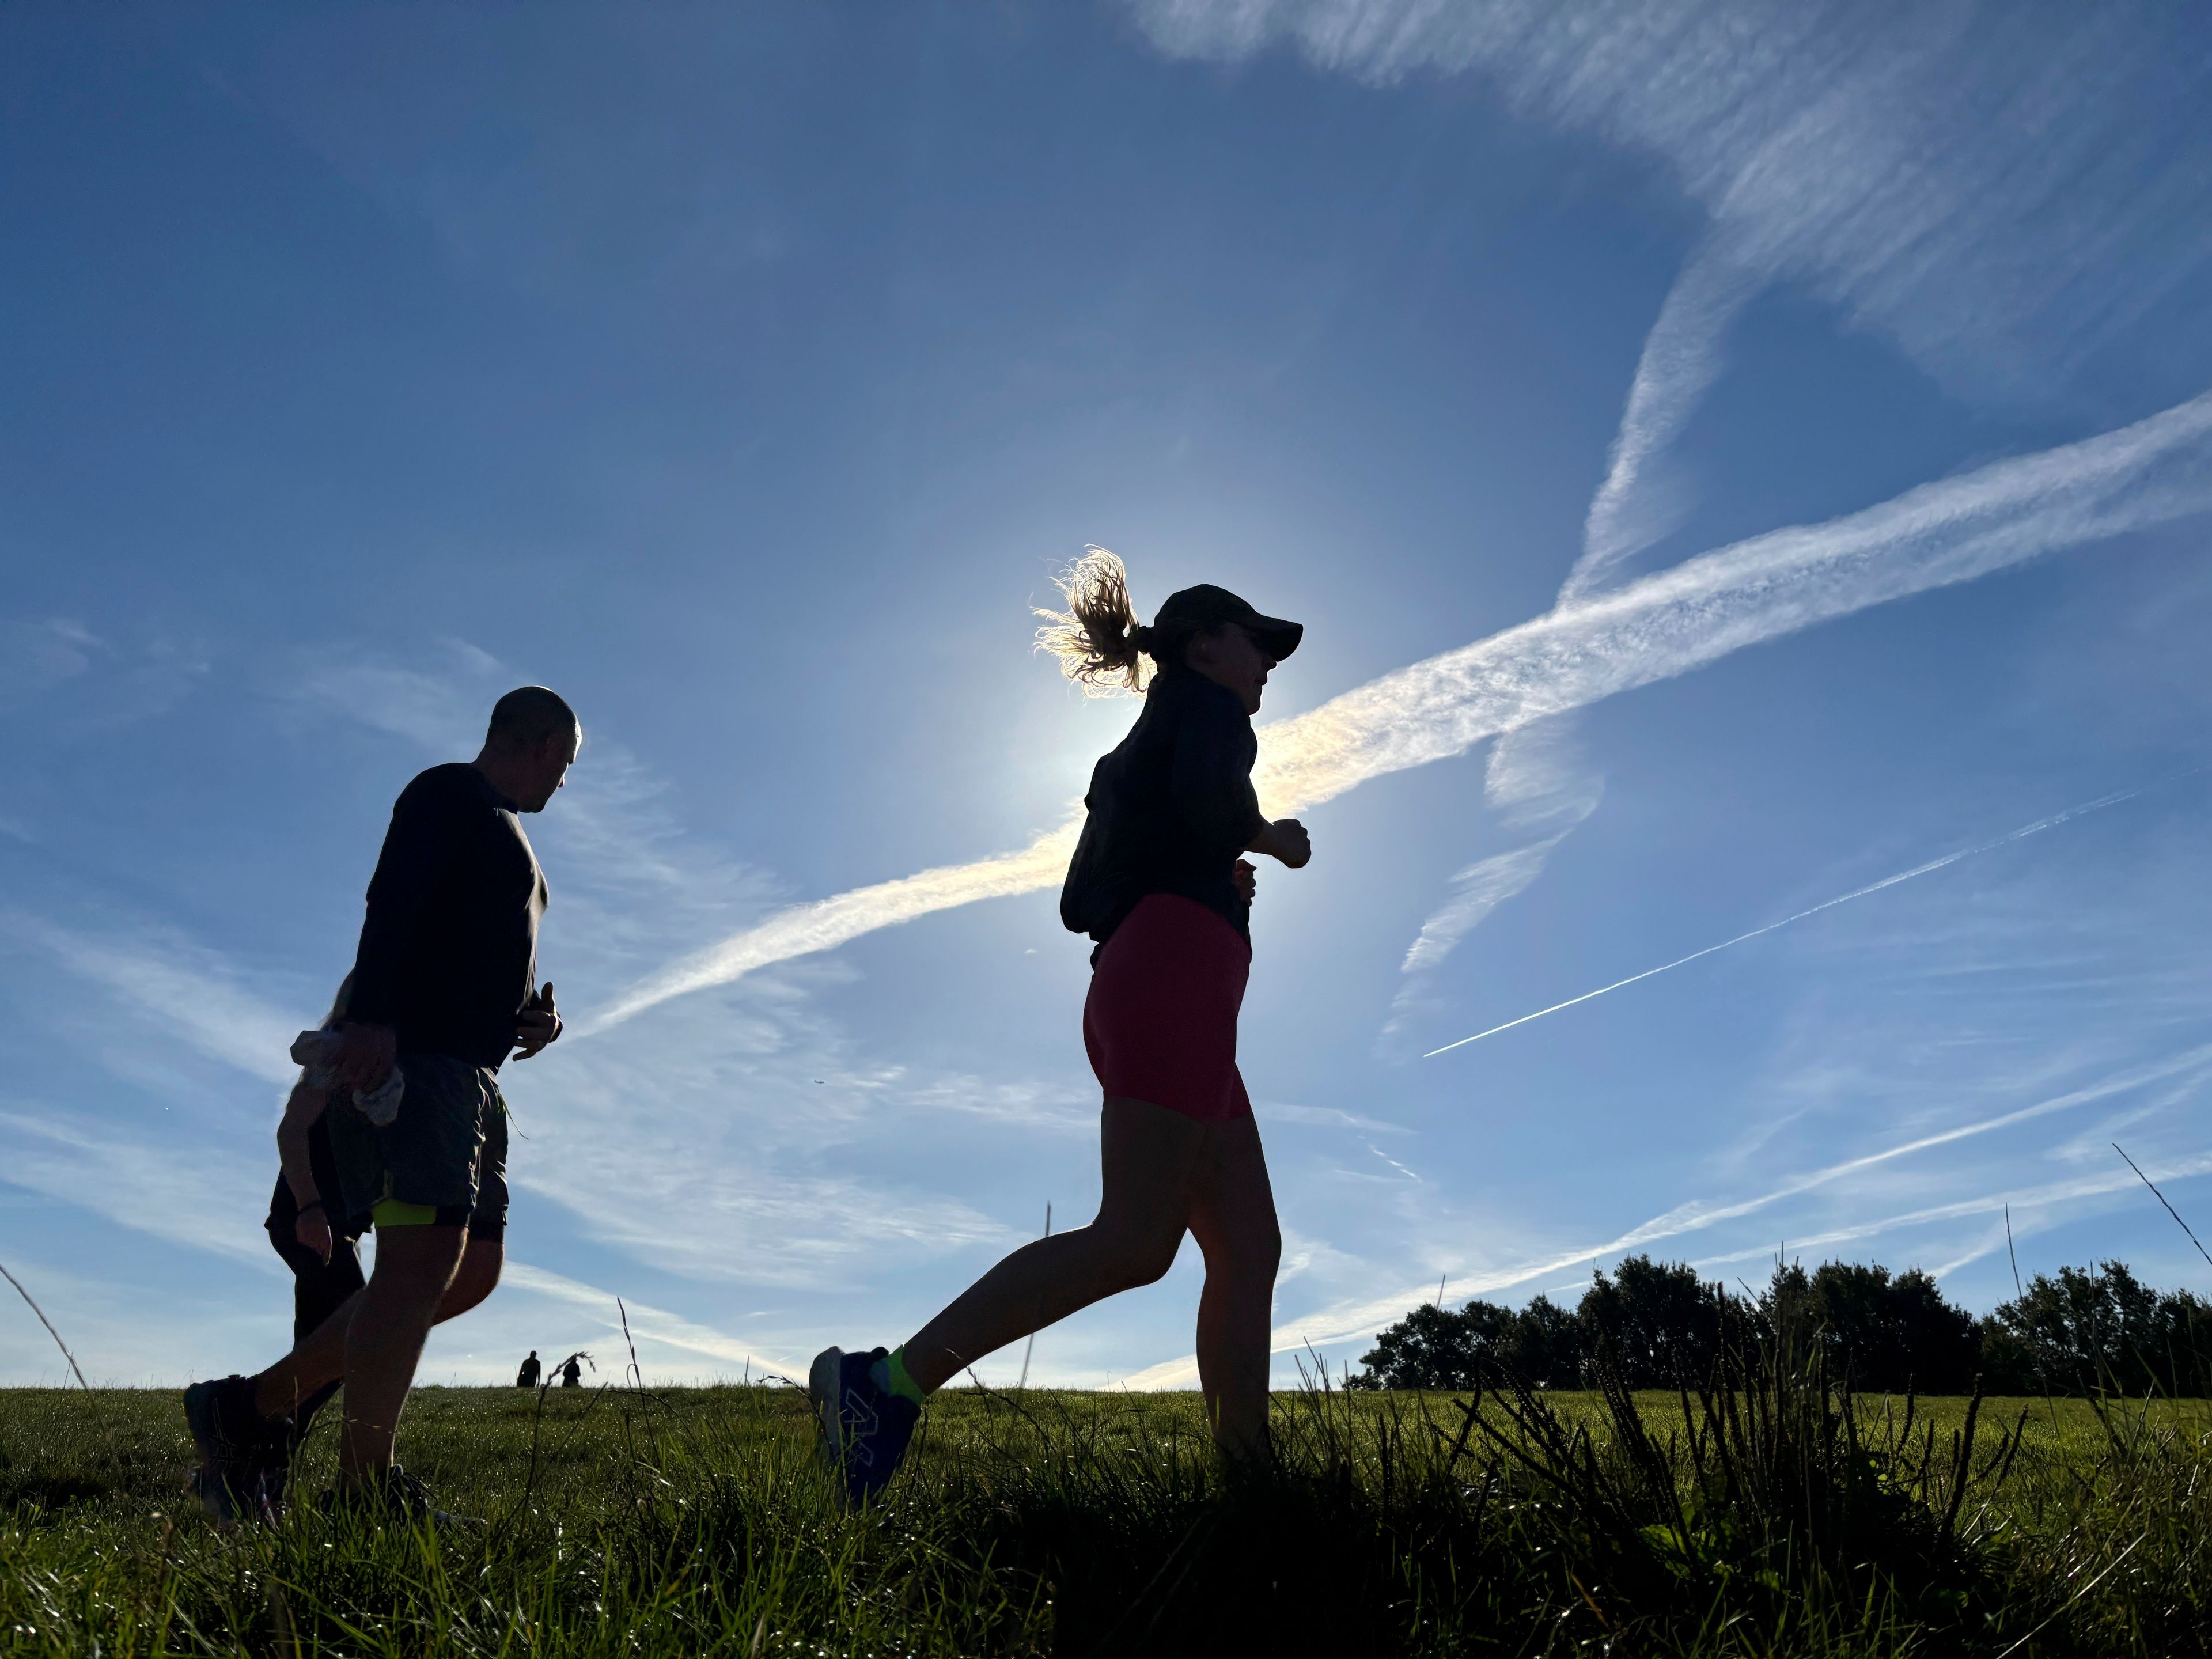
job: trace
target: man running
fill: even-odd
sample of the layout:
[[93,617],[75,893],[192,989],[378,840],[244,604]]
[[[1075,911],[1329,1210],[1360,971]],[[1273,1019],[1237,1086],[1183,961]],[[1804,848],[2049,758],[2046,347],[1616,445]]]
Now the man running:
[[[495,1285],[504,1250],[507,1126],[495,1073],[510,1052],[531,1059],[561,1034],[550,985],[534,990],[537,932],[549,894],[518,814],[541,811],[562,786],[581,744],[580,727],[567,702],[535,685],[507,693],[495,707],[483,750],[473,763],[439,765],[416,776],[400,796],[371,883],[346,1018],[326,1062],[335,1097],[325,1115],[347,1220],[379,1231],[374,1267],[365,1288],[289,1355],[258,1376],[195,1383],[185,1393],[187,1419],[204,1459],[203,1489],[243,1491],[262,1449],[303,1403],[335,1380],[346,1383],[337,1497],[378,1510],[413,1515],[429,1510],[427,1491],[394,1462],[396,1426],[429,1328],[453,1300],[471,1306]],[[404,1082],[396,1117],[380,1127],[351,1103],[386,1082],[396,1066]]]

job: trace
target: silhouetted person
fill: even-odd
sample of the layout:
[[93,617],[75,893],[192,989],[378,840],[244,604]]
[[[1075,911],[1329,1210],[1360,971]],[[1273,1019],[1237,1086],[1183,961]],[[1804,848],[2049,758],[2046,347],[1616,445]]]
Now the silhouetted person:
[[[205,1507],[220,1519],[234,1519],[240,1510],[272,1522],[283,1511],[292,1464],[318,1413],[341,1386],[336,1376],[303,1394],[299,1359],[313,1356],[312,1340],[327,1327],[332,1334],[324,1346],[340,1342],[355,1297],[365,1285],[357,1242],[368,1225],[365,1218],[349,1217],[331,1141],[328,1111],[331,1091],[313,1070],[304,1070],[288,1097],[276,1135],[281,1166],[264,1225],[271,1243],[294,1275],[295,1349],[286,1358],[255,1379],[256,1408],[270,1431],[246,1448],[225,1474],[207,1465],[196,1472],[191,1486]],[[491,1279],[481,1274],[459,1274],[437,1308],[439,1322],[467,1310],[490,1291]],[[346,1013],[352,981],[348,975],[321,1029],[334,1034]]]
[[1270,1316],[1281,1241],[1261,1140],[1237,1060],[1237,1026],[1251,956],[1249,922],[1255,872],[1242,854],[1266,854],[1295,870],[1310,860],[1309,835],[1297,820],[1263,817],[1250,779],[1257,744],[1252,726],[1270,672],[1297,648],[1304,630],[1211,585],[1171,594],[1148,628],[1137,621],[1120,561],[1094,548],[1065,577],[1069,610],[1038,636],[1086,688],[1144,690],[1144,707],[1125,740],[1094,768],[1083,830],[1062,890],[1062,922],[1097,942],[1083,1021],[1084,1042],[1102,1089],[1103,1199],[1091,1224],[1025,1245],[1004,1260],[894,1351],[823,1351],[808,1379],[830,1460],[856,1504],[880,1492],[904,1454],[925,1397],[992,1352],[1104,1298],[1165,1275],[1186,1233],[1197,1238],[1206,1265],[1195,1335],[1199,1376],[1217,1445],[1230,1457],[1267,1461]]
[[575,1388],[580,1386],[581,1376],[581,1366],[577,1358],[572,1356],[564,1364],[560,1373],[562,1388]]
[[[239,1490],[280,1417],[341,1376],[346,1383],[337,1498],[395,1515],[428,1512],[428,1492],[393,1462],[395,1430],[430,1327],[458,1290],[472,1306],[497,1284],[507,1210],[507,1120],[495,1073],[511,1053],[529,1060],[561,1035],[550,985],[536,990],[536,938],[548,890],[519,815],[542,811],[562,786],[582,740],[574,711],[552,691],[533,685],[501,697],[476,760],[434,767],[415,777],[398,799],[369,889],[347,1018],[325,1063],[336,1097],[328,1125],[348,1220],[375,1225],[380,1239],[367,1288],[283,1361],[258,1376],[197,1383],[185,1392],[187,1421],[216,1485]],[[393,1117],[380,1125],[355,1106],[355,1095],[379,1091],[398,1069],[404,1085]]]
[[538,1385],[542,1373],[541,1364],[535,1350],[532,1350],[520,1368],[515,1386],[524,1389],[533,1389]]

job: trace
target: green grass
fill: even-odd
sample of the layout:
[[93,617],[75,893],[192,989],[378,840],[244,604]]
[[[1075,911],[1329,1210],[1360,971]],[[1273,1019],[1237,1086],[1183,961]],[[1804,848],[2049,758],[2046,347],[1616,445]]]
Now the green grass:
[[1110,1653],[1542,1654],[2179,1654],[2212,1651],[2212,1412],[2201,1403],[1984,1402],[1969,1455],[1954,1455],[1966,1401],[1918,1402],[1856,1400],[1847,1434],[1825,1392],[1749,1388],[1711,1407],[1677,1396],[1492,1398],[1472,1425],[1449,1395],[1305,1394],[1278,1401],[1283,1468],[1267,1479],[1225,1475],[1212,1461],[1194,1397],[948,1393],[933,1405],[915,1457],[878,1510],[848,1517],[827,1499],[802,1399],[787,1388],[558,1391],[422,1389],[408,1408],[402,1455],[470,1524],[435,1534],[328,1522],[311,1499],[329,1484],[327,1426],[308,1453],[294,1516],[279,1528],[216,1527],[180,1495],[191,1453],[173,1394],[0,1392],[0,1654],[766,1655]]

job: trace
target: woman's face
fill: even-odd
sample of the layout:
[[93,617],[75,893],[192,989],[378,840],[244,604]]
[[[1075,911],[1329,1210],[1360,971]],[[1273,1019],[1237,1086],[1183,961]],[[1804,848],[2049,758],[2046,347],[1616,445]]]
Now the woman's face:
[[1249,714],[1259,712],[1267,674],[1276,664],[1243,625],[1226,623],[1215,631],[1194,637],[1186,652],[1185,661],[1188,667],[1238,695]]

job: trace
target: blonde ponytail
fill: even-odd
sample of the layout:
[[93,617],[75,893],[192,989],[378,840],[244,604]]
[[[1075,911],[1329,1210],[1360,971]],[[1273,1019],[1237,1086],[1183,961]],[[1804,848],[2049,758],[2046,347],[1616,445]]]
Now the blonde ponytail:
[[1150,676],[1142,655],[1155,655],[1152,629],[1140,624],[1129,595],[1126,569],[1119,558],[1105,548],[1091,545],[1055,580],[1069,607],[1065,613],[1039,609],[1035,613],[1046,620],[1036,634],[1037,647],[1058,657],[1063,675],[1080,686],[1087,696],[1109,696],[1118,690],[1143,691]]

